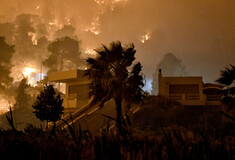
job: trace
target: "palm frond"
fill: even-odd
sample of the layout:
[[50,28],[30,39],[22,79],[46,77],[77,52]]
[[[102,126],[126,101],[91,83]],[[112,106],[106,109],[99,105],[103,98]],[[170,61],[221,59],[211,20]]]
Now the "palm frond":
[[226,85],[228,86],[232,84],[235,79],[235,66],[231,65],[229,66],[232,68],[226,67],[225,70],[221,70],[221,74],[219,79],[218,79],[215,81],[221,84]]
[[[142,89],[144,85],[144,79],[141,73],[142,67],[140,63],[138,63],[132,66],[135,59],[135,55],[136,51],[132,43],[125,47],[122,47],[121,43],[122,42],[119,41],[110,43],[109,48],[104,45],[99,49],[95,50],[99,55],[94,59],[91,58],[87,59],[88,67],[86,71],[85,75],[87,75],[91,81],[89,95],[92,99],[90,105],[98,104],[101,108],[108,101],[111,99],[118,100],[122,104],[123,99],[129,108],[132,103],[138,103],[142,101],[145,95]],[[121,126],[126,126],[126,122],[120,119],[115,121],[118,123],[123,123],[120,124],[115,125],[120,129],[120,133],[124,133],[124,132]],[[117,105],[116,108],[121,111],[119,113],[116,109],[117,114],[117,118],[123,117],[119,114],[122,114],[121,109],[122,105]]]

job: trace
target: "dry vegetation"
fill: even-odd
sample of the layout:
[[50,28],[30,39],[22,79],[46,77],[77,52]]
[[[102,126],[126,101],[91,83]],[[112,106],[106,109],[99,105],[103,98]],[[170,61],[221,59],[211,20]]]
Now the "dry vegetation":
[[234,144],[235,140],[234,137],[229,137],[217,138],[211,135],[202,133],[198,134],[195,134],[191,132],[184,134],[180,132],[169,132],[161,136],[151,137],[144,137],[132,136],[125,140],[114,134],[105,134],[101,136],[89,139],[85,139],[85,137],[76,136],[76,140],[80,139],[79,143],[73,140],[67,133],[63,132],[57,133],[56,137],[46,132],[33,128],[32,128],[26,132],[14,132],[11,130],[0,132],[0,152],[2,159],[38,159],[40,160],[49,159],[124,159],[178,159],[234,159]]
[[[42,129],[36,128],[30,125],[23,131],[11,130],[0,130],[0,154],[3,159],[33,159],[37,160],[52,159],[83,159],[87,160],[94,159],[108,159],[117,160],[121,159],[126,160],[133,159],[133,160],[174,159],[229,159],[234,159],[235,155],[235,137],[228,134],[213,134],[209,129],[199,128],[196,130],[177,126],[177,114],[181,115],[182,111],[181,106],[177,103],[166,100],[158,97],[157,100],[150,96],[150,103],[146,103],[136,116],[135,123],[132,124],[132,134],[126,138],[123,138],[114,131],[104,131],[98,136],[94,137],[87,131],[82,130],[80,127],[76,128],[69,126],[69,130],[58,130],[54,133],[49,131],[43,131]],[[163,108],[156,113],[154,109],[149,106],[152,103],[160,106],[167,103],[169,108]],[[149,113],[155,114],[157,115],[147,119],[145,117],[149,117]],[[165,120],[163,113],[167,113],[165,116],[172,118],[169,120]],[[156,120],[161,120],[162,125],[160,127]],[[144,112],[142,119],[139,114],[142,112]],[[173,116],[172,112],[177,113],[175,117]],[[137,127],[137,122],[140,125]]]

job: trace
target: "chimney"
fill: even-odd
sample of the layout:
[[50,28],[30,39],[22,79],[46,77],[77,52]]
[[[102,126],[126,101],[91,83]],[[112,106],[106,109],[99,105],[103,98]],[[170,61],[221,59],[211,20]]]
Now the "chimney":
[[162,69],[159,69],[158,78],[158,94],[159,96],[162,92],[162,72],[161,74]]
[[162,77],[162,72],[161,74],[162,69],[159,69],[159,72],[158,77]]

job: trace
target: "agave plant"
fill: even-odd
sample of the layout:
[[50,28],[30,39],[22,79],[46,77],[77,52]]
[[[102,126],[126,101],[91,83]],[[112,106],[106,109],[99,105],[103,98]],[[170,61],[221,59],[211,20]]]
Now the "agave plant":
[[6,113],[5,115],[9,124],[13,130],[13,131],[17,131],[15,127],[13,116],[12,112],[12,108],[10,106],[10,110],[8,114]]

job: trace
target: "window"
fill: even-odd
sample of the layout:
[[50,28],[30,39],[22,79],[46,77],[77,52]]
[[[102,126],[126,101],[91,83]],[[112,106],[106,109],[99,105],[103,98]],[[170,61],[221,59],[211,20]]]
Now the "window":
[[185,99],[188,100],[198,100],[199,98],[199,85],[171,85],[170,84],[169,89],[170,98],[171,96],[173,100],[174,99],[178,98],[174,96],[181,95],[178,99],[182,99],[182,95],[185,95]]
[[193,84],[191,85],[170,85],[169,88],[169,94],[199,94],[199,85],[195,85]]

